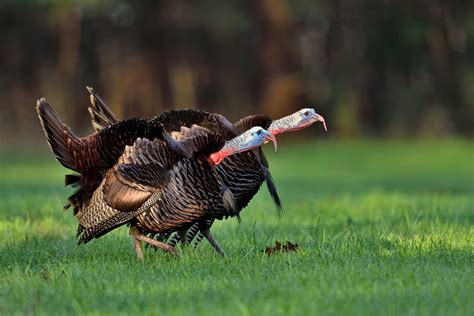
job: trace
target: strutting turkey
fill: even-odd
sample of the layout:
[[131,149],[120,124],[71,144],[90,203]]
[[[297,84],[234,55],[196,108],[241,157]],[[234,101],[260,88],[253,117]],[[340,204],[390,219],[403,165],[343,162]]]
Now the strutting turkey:
[[[171,133],[175,139],[185,139],[190,136],[210,131],[228,139],[253,126],[260,126],[269,130],[274,135],[285,132],[303,129],[318,121],[322,122],[327,130],[324,118],[315,112],[314,109],[305,108],[295,113],[275,121],[264,115],[252,115],[244,118],[233,124],[219,114],[196,110],[174,110],[166,112],[156,118],[164,127],[166,131]],[[261,185],[265,181],[278,211],[282,211],[281,202],[269,170],[266,158],[262,150],[259,148],[252,151],[230,156],[223,160],[217,167],[217,171],[233,195],[237,210],[236,216],[239,216],[241,210],[247,206],[250,201],[258,191]],[[185,243],[191,242],[199,231],[199,234],[194,242],[196,247],[205,236],[209,240],[214,248],[222,255],[224,254],[221,248],[210,233],[210,229],[215,219],[223,218],[208,216],[203,220],[197,222],[188,229],[175,234],[168,243],[174,246],[180,240]],[[93,126],[99,129],[119,122],[101,98],[94,92],[92,88],[88,88],[91,95],[91,105],[89,109]],[[151,234],[156,240],[165,241],[169,238],[170,233],[164,234]]]
[[[108,145],[106,131],[120,123],[106,127],[87,137],[79,138],[74,135],[44,99],[39,99],[37,106],[38,113],[48,141],[56,157],[65,167],[80,173],[80,176],[72,176],[80,188],[70,200],[75,210],[75,215],[79,222],[78,234],[80,243],[85,243],[106,233],[114,228],[127,223],[131,225],[130,233],[134,239],[137,256],[142,258],[141,241],[145,242],[170,252],[175,252],[174,247],[144,236],[142,232],[165,233],[187,228],[192,224],[208,216],[218,217],[236,214],[234,200],[232,194],[222,181],[214,166],[227,156],[256,148],[269,141],[275,141],[275,136],[260,127],[254,127],[227,142],[217,134],[209,133],[192,136],[182,141],[176,141],[169,138],[155,119],[148,121],[146,125],[157,126],[156,138],[137,138],[131,147],[120,137]],[[94,182],[86,183],[91,169],[96,171]],[[109,169],[111,163],[125,146],[125,149],[117,162]],[[116,149],[109,157],[106,153],[112,150],[104,144]],[[77,195],[82,197],[81,203],[77,203]],[[96,180],[103,177],[98,187]],[[104,159],[100,153],[105,155],[108,159]]]

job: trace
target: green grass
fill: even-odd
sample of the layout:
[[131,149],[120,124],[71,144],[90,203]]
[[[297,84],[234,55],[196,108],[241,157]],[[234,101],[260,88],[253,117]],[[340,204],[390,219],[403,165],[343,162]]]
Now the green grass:
[[[289,314],[409,314],[474,315],[474,249],[473,244],[474,204],[474,145],[468,141],[446,140],[425,142],[381,142],[365,141],[342,143],[323,142],[295,145],[281,143],[279,154],[268,153],[274,177],[285,206],[285,216],[277,218],[265,187],[243,213],[240,226],[235,220],[220,221],[214,228],[214,233],[227,253],[227,259],[217,257],[205,241],[197,250],[184,249],[180,259],[147,249],[144,262],[137,262],[126,228],[122,228],[85,246],[77,246],[74,238],[76,225],[71,213],[60,210],[70,190],[62,187],[64,170],[47,154],[19,155],[12,157],[2,153],[0,160],[0,314],[113,314],[247,314],[260,315]],[[276,240],[297,242],[300,252],[267,256],[261,251]]]

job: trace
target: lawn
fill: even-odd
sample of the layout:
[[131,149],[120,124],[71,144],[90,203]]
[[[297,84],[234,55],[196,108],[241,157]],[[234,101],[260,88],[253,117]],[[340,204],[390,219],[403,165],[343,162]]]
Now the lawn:
[[[75,221],[71,212],[61,211],[70,190],[62,186],[64,171],[49,153],[0,155],[0,314],[160,314],[235,314],[239,315],[332,314],[474,315],[474,144],[469,141],[455,140],[429,141],[383,141],[280,143],[280,152],[268,154],[273,174],[285,207],[284,217],[278,218],[264,186],[242,215],[242,224],[234,220],[220,221],[212,230],[228,255],[225,259],[218,257],[205,241],[197,250],[183,248],[179,259],[147,248],[144,262],[137,262],[126,227],[83,246],[76,246]],[[299,243],[299,251],[268,256],[261,251],[276,240]]]

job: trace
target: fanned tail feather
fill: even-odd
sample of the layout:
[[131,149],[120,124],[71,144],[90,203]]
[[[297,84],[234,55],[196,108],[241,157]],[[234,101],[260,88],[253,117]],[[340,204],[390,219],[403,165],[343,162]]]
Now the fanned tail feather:
[[92,122],[92,124],[95,130],[100,130],[106,127],[114,124],[119,122],[119,121],[112,112],[103,100],[99,96],[91,87],[87,87],[88,92],[89,90],[90,96],[91,105],[88,109]]
[[45,98],[42,98],[37,101],[37,112],[48,142],[57,160],[65,167],[74,171],[80,172],[76,166],[74,157],[71,152],[71,148],[79,142],[77,137],[73,133],[70,128],[66,125],[54,110],[48,103]]

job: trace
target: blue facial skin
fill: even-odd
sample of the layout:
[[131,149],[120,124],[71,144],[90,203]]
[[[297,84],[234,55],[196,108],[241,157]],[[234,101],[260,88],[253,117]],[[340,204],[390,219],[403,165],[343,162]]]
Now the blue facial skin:
[[300,110],[301,118],[301,122],[304,126],[305,125],[313,123],[315,119],[317,119],[316,113],[314,109],[312,109],[306,108],[308,109],[304,109]]
[[273,141],[274,142],[275,150],[276,152],[276,140],[274,136],[269,132],[261,127],[256,126],[250,129],[241,135],[240,137],[242,140],[242,147],[247,148],[255,148],[260,146],[269,141]]
[[251,134],[253,138],[251,143],[253,144],[250,146],[254,147],[258,146],[266,142],[269,137],[271,137],[271,134],[267,131],[262,128],[256,128],[258,129]]
[[274,141],[275,152],[276,150],[276,138],[269,132],[261,127],[256,126],[250,129],[245,132],[239,136],[229,141],[225,145],[222,150],[225,150],[229,148],[233,148],[234,153],[237,153],[255,148],[260,146],[269,141]]
[[226,142],[219,152],[211,154],[210,158],[214,164],[218,164],[226,157],[233,154],[239,153],[253,149],[259,147],[268,142],[272,140],[276,153],[277,149],[277,142],[275,136],[271,133],[261,127],[256,126],[250,129],[238,136]]

